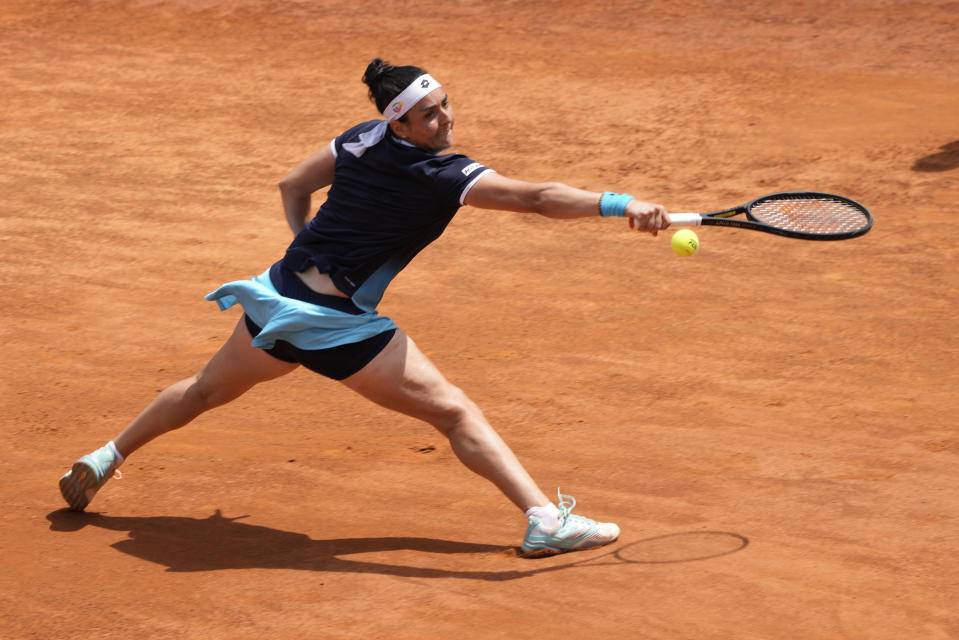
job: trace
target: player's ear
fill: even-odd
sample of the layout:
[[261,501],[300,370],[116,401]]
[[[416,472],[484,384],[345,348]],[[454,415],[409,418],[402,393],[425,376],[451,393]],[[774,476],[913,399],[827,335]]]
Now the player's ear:
[[407,123],[403,122],[399,120],[394,120],[389,123],[389,127],[390,127],[394,135],[402,139],[407,140],[408,138],[408,130]]

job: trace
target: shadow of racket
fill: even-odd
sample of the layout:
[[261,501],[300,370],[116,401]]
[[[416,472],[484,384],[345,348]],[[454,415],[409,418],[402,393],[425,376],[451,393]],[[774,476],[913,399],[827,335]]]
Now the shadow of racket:
[[[718,558],[740,552],[749,545],[749,539],[737,533],[722,531],[694,531],[661,535],[631,542],[601,554],[574,561],[530,570],[530,574],[543,573],[577,567],[621,565],[659,565],[698,562]],[[531,561],[538,561],[563,558],[568,556],[560,555]]]

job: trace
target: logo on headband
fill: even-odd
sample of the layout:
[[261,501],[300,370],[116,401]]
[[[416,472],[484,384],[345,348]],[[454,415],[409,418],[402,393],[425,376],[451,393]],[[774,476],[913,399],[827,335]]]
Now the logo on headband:
[[404,103],[400,102],[395,104],[392,108],[392,110],[396,113],[400,113],[402,109]]
[[421,83],[420,87],[426,89],[429,85],[430,84],[428,79],[424,79]]

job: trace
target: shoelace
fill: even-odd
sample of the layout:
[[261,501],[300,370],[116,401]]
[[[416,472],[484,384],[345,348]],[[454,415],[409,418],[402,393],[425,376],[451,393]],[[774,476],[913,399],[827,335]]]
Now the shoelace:
[[559,519],[560,523],[564,523],[570,515],[570,513],[575,506],[576,502],[574,496],[562,494],[560,488],[557,489],[558,505],[560,513]]
[[586,525],[595,525],[595,521],[585,517],[571,514],[572,509],[576,506],[576,501],[574,497],[570,495],[562,494],[559,488],[557,490],[559,514],[558,520],[561,527],[571,518],[576,522],[580,522]]

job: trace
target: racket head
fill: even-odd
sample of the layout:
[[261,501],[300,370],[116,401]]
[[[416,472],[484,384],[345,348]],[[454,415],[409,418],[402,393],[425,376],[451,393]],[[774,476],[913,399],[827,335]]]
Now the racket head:
[[809,191],[791,191],[771,194],[756,199],[744,206],[747,219],[762,225],[769,231],[792,237],[815,240],[839,240],[857,237],[869,231],[873,223],[873,217],[867,208],[854,200],[834,194]]

